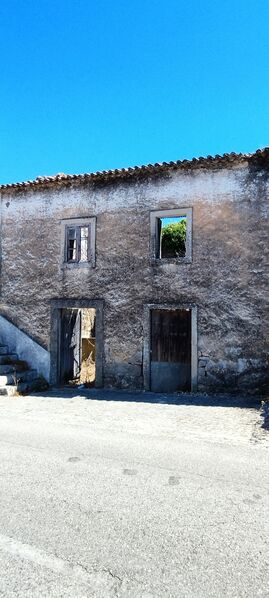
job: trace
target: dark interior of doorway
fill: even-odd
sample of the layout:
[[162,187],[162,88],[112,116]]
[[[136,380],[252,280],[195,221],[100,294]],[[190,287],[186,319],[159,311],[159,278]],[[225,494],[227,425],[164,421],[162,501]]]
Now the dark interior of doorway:
[[80,385],[91,387],[95,385],[96,371],[96,337],[95,339],[96,310],[92,308],[63,308],[61,312],[60,341],[59,363],[60,379],[60,383],[73,386]]

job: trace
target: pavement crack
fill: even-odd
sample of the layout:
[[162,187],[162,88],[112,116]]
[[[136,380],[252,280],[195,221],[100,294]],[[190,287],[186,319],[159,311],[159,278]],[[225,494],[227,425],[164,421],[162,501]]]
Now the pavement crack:
[[106,573],[107,574],[115,580],[116,580],[122,584],[124,580],[120,577],[109,568],[105,567],[88,567],[82,563],[78,561],[75,561],[75,562],[70,559],[61,557],[56,553],[54,553],[55,557],[64,561],[74,570],[77,568],[77,569],[81,570],[87,574],[87,576],[90,576],[94,574]]
[[119,583],[123,583],[123,579],[118,576],[117,574],[113,573],[110,569],[106,568],[104,568],[101,570],[107,573],[113,578],[119,581],[121,582]]

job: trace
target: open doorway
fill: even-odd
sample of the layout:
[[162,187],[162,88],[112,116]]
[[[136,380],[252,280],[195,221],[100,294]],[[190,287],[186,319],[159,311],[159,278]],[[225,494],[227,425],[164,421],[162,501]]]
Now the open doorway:
[[54,385],[70,383],[75,385],[88,383],[89,386],[94,386],[99,388],[103,386],[103,300],[99,299],[51,299],[51,328],[50,351],[50,384]]
[[60,349],[59,356],[60,384],[66,384],[74,386],[83,384],[90,387],[95,386],[96,372],[96,337],[95,333],[96,325],[96,310],[93,308],[62,308],[60,318]]

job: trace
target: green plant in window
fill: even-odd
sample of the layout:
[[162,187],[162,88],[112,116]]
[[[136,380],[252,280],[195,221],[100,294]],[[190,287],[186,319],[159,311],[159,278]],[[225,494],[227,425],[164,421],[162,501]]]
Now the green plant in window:
[[162,227],[161,232],[161,255],[163,258],[168,257],[184,257],[186,253],[186,218],[181,220],[174,223],[170,223]]

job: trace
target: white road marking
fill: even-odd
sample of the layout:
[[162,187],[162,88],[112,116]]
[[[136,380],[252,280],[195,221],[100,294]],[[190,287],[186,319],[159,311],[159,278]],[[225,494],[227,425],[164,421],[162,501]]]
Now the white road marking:
[[105,584],[106,588],[114,586],[113,585],[120,580],[109,571],[104,569],[100,571],[89,571],[80,564],[73,564],[61,558],[36,547],[0,534],[0,549],[11,555],[33,563],[42,567],[44,567],[58,574],[74,578],[79,581],[89,584],[95,587],[99,587]]

